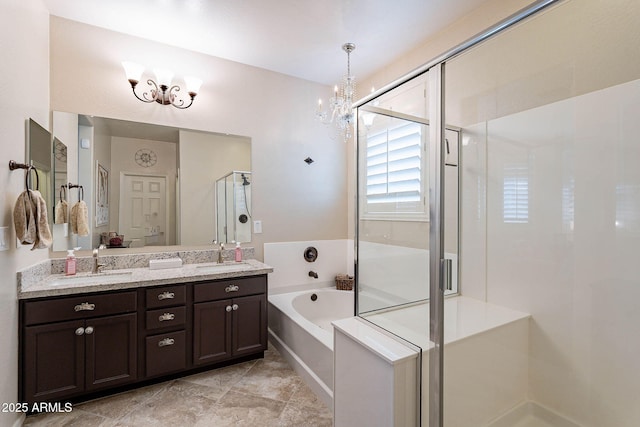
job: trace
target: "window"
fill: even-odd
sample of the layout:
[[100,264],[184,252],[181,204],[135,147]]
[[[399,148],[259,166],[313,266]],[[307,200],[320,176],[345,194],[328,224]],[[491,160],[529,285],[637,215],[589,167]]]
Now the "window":
[[426,142],[428,131],[427,125],[398,119],[392,119],[389,126],[368,135],[365,153],[366,173],[364,185],[366,189],[365,205],[363,215],[370,219],[397,219],[428,220],[428,214],[426,193],[428,189],[426,182]]
[[503,197],[503,219],[505,223],[528,223],[529,192],[528,171],[528,166],[525,164],[510,164],[504,166]]

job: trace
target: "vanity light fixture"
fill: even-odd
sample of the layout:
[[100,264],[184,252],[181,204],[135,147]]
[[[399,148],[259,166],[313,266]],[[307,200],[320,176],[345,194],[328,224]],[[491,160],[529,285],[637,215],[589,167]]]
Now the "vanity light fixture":
[[171,105],[180,109],[185,109],[190,107],[193,103],[194,99],[198,92],[202,83],[200,79],[188,76],[184,77],[187,91],[190,97],[190,101],[186,106],[183,99],[177,97],[176,93],[180,91],[180,86],[176,85],[172,85],[173,72],[165,69],[153,69],[157,80],[148,79],[147,84],[152,88],[142,93],[142,97],[136,93],[136,87],[139,82],[144,71],[144,67],[136,63],[126,61],[122,63],[128,80],[131,85],[135,97],[141,101],[147,103],[156,102],[163,105]]
[[343,78],[340,88],[336,85],[334,88],[334,94],[329,101],[329,111],[323,111],[322,98],[318,102],[318,109],[316,113],[316,118],[324,124],[335,124],[337,133],[342,135],[342,138],[345,142],[352,138],[352,128],[354,116],[352,105],[356,92],[356,86],[355,77],[351,75],[350,68],[350,54],[356,47],[354,43],[346,43],[341,47],[347,54],[347,73]]

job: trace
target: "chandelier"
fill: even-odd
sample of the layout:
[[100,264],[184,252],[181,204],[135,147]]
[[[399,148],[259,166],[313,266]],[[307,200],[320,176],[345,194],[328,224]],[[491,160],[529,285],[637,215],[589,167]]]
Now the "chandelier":
[[148,91],[143,92],[141,97],[136,91],[136,87],[139,82],[144,71],[144,66],[134,63],[126,61],[122,63],[128,80],[131,86],[134,96],[141,101],[147,103],[157,102],[162,105],[171,105],[180,109],[185,109],[191,106],[202,82],[200,79],[193,77],[184,77],[187,91],[191,101],[186,105],[183,99],[179,98],[176,93],[181,90],[179,85],[172,84],[173,72],[169,70],[161,69],[155,69],[156,81],[148,78],[147,83],[150,87]]
[[341,135],[345,142],[351,139],[354,117],[352,105],[356,92],[356,88],[355,77],[351,75],[350,68],[350,54],[356,47],[354,43],[346,43],[341,47],[347,54],[347,73],[343,78],[340,87],[334,85],[334,93],[329,102],[328,111],[323,110],[322,99],[318,100],[318,109],[316,113],[316,118],[324,124],[334,124],[337,137]]

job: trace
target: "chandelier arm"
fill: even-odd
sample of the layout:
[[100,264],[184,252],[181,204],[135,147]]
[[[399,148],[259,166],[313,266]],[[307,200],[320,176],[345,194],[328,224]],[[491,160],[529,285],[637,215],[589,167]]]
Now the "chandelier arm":
[[184,106],[184,101],[183,99],[179,99],[179,103],[173,101],[176,99],[175,94],[171,93],[173,91],[177,92],[180,91],[180,87],[176,85],[173,85],[169,90],[169,94],[171,101],[171,105],[179,109],[185,109],[190,107],[193,103],[196,93],[192,92],[189,92],[190,100],[189,104],[185,105]]
[[155,88],[150,90],[151,95],[151,99],[147,96],[147,92],[143,92],[143,98],[142,98],[136,94],[135,89],[134,91],[134,95],[140,100],[144,102],[149,103],[156,101],[156,100],[158,96],[158,86],[152,79],[148,79],[146,83],[150,86],[152,86]]

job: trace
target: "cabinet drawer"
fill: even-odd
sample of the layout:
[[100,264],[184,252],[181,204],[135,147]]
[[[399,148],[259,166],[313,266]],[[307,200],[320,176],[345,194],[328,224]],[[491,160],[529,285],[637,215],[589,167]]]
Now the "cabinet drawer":
[[183,285],[178,285],[174,286],[169,286],[150,289],[146,290],[146,308],[151,308],[166,307],[180,305],[184,305],[186,301],[186,287]]
[[162,309],[150,310],[146,312],[146,329],[149,330],[184,325],[186,320],[186,309],[183,305],[179,307],[174,307]]
[[149,377],[181,370],[185,369],[187,360],[186,353],[186,335],[185,330],[181,331],[151,336],[146,338],[146,375]]
[[266,292],[266,277],[262,276],[251,277],[239,279],[233,279],[202,283],[194,285],[194,302],[201,302],[220,299],[232,298],[249,295],[264,293]]
[[86,318],[106,315],[123,313],[136,311],[136,291],[130,291],[128,292],[120,292],[109,294],[94,294],[56,299],[46,299],[34,301],[28,301],[24,303],[24,319],[25,325],[39,324],[43,323]]

